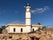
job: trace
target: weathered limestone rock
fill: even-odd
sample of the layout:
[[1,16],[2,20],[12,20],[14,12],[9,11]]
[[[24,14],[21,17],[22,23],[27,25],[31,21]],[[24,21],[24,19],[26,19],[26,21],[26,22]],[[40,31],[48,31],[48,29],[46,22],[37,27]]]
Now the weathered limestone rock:
[[38,40],[47,40],[47,38],[43,36],[44,37],[42,37]]

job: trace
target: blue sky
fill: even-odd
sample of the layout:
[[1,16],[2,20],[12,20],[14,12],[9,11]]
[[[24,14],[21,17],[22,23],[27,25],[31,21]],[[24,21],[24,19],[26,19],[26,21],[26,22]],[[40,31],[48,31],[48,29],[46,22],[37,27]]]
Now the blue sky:
[[27,4],[25,3],[29,3],[31,7],[32,20],[32,24],[34,24],[41,23],[41,24],[46,26],[51,25],[53,25],[53,0],[0,0],[0,26],[3,25],[5,25],[9,23],[25,23],[25,7],[23,7]]

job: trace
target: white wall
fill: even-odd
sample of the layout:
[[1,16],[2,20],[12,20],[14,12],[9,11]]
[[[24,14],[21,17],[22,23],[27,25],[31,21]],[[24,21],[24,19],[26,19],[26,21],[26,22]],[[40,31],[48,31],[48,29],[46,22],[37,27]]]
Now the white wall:
[[[34,31],[38,30],[38,27],[32,27],[31,29],[31,26],[22,27],[15,26],[11,26],[6,28],[9,34],[10,33],[27,33],[33,31],[34,28]],[[23,32],[21,32],[21,27],[23,29]],[[14,32],[13,28],[14,30],[14,27],[16,31]]]
[[34,31],[38,30],[38,27],[32,27],[32,32],[34,28]]
[[26,19],[26,25],[31,25],[31,19]]
[[26,16],[25,14],[26,18],[31,18],[31,13],[30,12],[26,12]]
[[[29,26],[25,27],[16,27],[17,26],[13,27],[10,27],[12,26],[6,28],[8,32],[9,33],[27,33],[31,31],[31,28]],[[23,32],[21,32],[21,28],[23,29]],[[13,29],[15,28],[15,32],[14,31]]]
[[30,12],[26,12],[26,20],[25,18],[26,22],[25,20],[26,24],[27,25],[31,25],[31,13]]

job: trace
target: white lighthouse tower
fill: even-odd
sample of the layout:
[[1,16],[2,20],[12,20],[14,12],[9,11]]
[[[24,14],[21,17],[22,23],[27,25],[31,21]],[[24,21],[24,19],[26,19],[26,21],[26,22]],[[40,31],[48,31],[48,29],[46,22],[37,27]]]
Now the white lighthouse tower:
[[27,3],[26,8],[26,25],[28,32],[31,32],[31,8],[29,4],[30,3]]

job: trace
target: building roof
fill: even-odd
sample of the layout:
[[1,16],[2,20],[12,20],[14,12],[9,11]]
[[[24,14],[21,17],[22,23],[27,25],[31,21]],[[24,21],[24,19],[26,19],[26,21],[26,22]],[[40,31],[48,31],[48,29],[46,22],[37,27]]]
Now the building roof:
[[[7,26],[17,26],[17,27],[26,27],[27,25],[24,24],[7,24]],[[32,27],[42,27],[43,25],[39,25],[39,24],[33,24],[31,25]],[[29,26],[30,26],[30,25]]]

